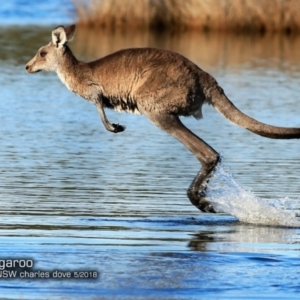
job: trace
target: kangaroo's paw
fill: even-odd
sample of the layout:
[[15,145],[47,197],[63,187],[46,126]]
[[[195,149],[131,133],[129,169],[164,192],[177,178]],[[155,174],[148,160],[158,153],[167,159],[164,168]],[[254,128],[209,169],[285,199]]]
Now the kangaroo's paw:
[[194,191],[191,189],[189,189],[187,193],[188,197],[193,205],[203,212],[216,213],[216,212],[214,208],[207,198],[205,193],[204,191],[198,192],[199,191]]
[[114,128],[113,132],[116,133],[124,131],[126,128],[125,126],[119,124],[115,124],[113,123],[112,125]]
[[197,206],[198,208],[199,209],[204,212],[215,213],[216,213],[216,212],[213,206],[206,197],[207,196],[203,195],[198,198],[200,198]]

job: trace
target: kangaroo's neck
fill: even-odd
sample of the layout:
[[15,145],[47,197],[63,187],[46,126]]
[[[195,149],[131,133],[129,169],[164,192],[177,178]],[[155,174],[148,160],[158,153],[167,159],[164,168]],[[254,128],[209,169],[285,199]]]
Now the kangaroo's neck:
[[65,47],[61,62],[57,70],[57,75],[66,86],[68,89],[77,94],[81,95],[81,89],[84,83],[84,80],[87,78],[85,69],[89,67],[84,63],[77,60],[68,46],[65,46]]

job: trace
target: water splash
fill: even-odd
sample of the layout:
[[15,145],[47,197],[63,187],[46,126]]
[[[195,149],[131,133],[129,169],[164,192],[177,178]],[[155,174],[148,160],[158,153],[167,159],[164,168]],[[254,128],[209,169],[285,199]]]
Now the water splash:
[[229,214],[235,217],[241,222],[248,223],[273,226],[300,227],[300,222],[296,217],[295,213],[291,211],[286,211],[289,198],[287,197],[283,199],[269,200],[265,200],[258,197],[249,191],[247,191],[236,182],[233,177],[232,174],[221,165],[216,171],[209,185],[209,189],[207,195],[210,201],[213,205],[216,211]]

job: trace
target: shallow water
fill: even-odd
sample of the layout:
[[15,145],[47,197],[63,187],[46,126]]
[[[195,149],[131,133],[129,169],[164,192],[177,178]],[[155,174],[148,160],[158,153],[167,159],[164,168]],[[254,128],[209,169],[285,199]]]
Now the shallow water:
[[[85,276],[97,274],[97,279],[0,278],[0,299],[254,299],[298,299],[300,290],[300,228],[264,226],[240,222],[228,213],[204,214],[194,208],[186,197],[186,189],[199,169],[198,161],[178,142],[157,129],[143,117],[108,111],[110,121],[126,125],[126,132],[114,134],[105,131],[94,106],[68,92],[54,74],[27,75],[23,66],[50,37],[50,28],[6,27],[0,30],[0,63],[1,67],[0,80],[0,197],[2,205],[0,212],[0,260],[13,258],[34,260],[34,268],[28,271],[48,272],[50,277],[57,269],[66,276],[66,272],[89,271]],[[201,36],[196,34],[169,37],[112,35],[105,33],[88,33],[80,29],[72,47],[77,56],[89,60],[123,47],[151,45],[168,48],[182,53],[215,76],[233,102],[246,113],[262,121],[283,126],[300,126],[299,107],[299,38],[265,37],[258,38]],[[239,204],[238,213],[249,208],[255,199],[294,215],[300,211],[299,196],[299,140],[275,141],[256,136],[229,123],[212,108],[204,106],[204,120],[183,119],[185,124],[222,154],[222,166],[211,183],[209,193],[219,204]]]

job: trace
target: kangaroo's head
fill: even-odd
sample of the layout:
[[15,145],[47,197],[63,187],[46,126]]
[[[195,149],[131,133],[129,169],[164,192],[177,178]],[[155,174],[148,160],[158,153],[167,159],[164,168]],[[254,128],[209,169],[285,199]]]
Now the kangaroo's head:
[[37,53],[26,65],[26,69],[28,73],[35,73],[41,71],[52,71],[56,72],[60,65],[63,60],[66,47],[67,43],[73,39],[75,33],[76,25],[72,25],[66,28],[63,26],[59,26],[52,31],[52,41],[48,44],[40,48]]

